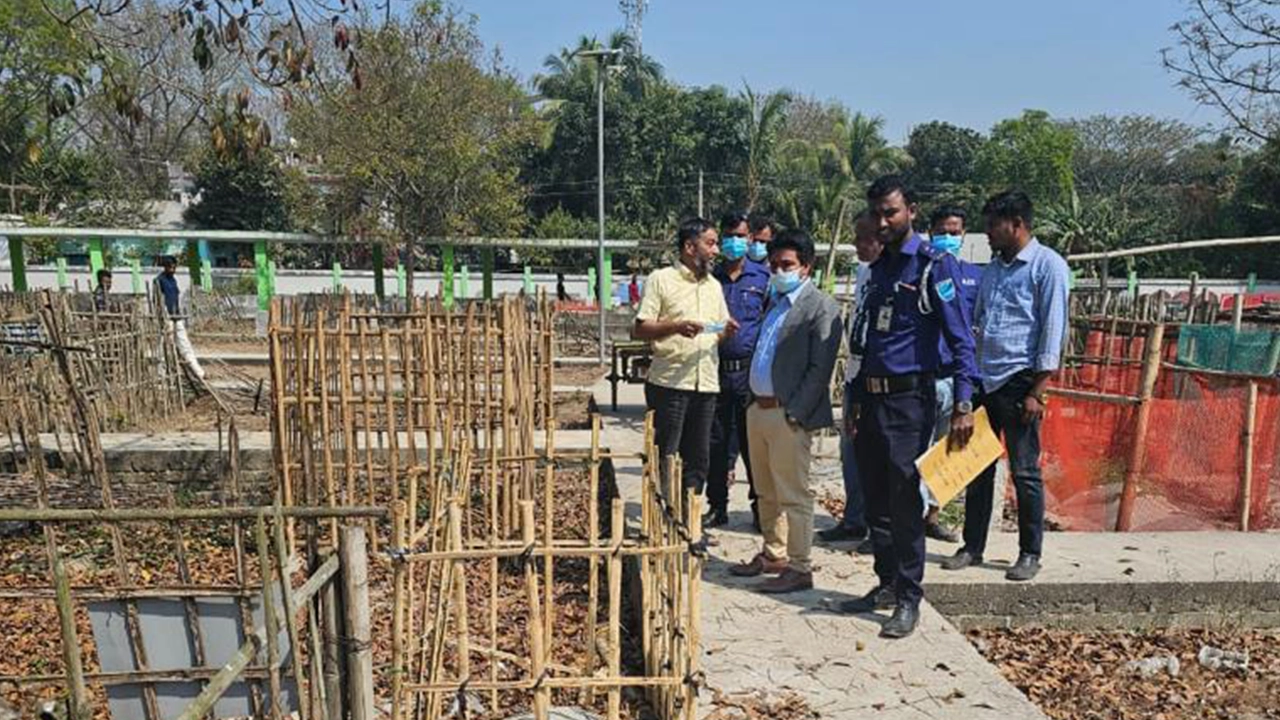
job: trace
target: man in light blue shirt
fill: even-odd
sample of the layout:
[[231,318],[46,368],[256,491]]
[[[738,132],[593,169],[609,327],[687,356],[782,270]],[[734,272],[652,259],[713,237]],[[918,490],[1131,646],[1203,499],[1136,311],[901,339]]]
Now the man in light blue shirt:
[[813,438],[818,431],[833,424],[834,419],[830,400],[830,381],[843,332],[838,304],[810,280],[816,254],[812,240],[804,231],[788,230],[769,243],[771,297],[752,357],[748,379],[753,401],[747,411],[748,448],[755,483],[763,544],[751,560],[732,567],[729,572],[742,578],[776,574],[754,588],[763,593],[788,593],[813,588],[811,553],[815,493],[810,480]]
[[[983,208],[990,244],[995,255],[982,274],[975,313],[976,356],[980,379],[980,404],[986,408],[993,430],[1004,437],[1016,492],[1020,543],[1019,558],[1006,574],[1008,580],[1027,581],[1039,571],[1043,534],[1044,502],[1040,462],[1040,427],[1046,409],[1048,378],[1058,369],[1067,328],[1069,271],[1065,260],[1053,250],[1040,244],[1031,233],[1033,210],[1031,200],[1022,192],[1014,191],[994,195]],[[993,505],[995,464],[990,465],[967,489],[963,548],[942,563],[943,569],[958,569],[982,563]]]

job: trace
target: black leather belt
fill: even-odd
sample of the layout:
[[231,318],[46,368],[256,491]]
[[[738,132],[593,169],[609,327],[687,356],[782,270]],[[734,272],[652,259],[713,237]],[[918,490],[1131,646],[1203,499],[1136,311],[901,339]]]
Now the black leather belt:
[[913,374],[880,377],[864,377],[864,389],[870,394],[878,395],[893,394],[910,391],[934,382],[934,375],[929,373],[917,373]]
[[725,372],[729,373],[738,372],[749,369],[751,364],[751,358],[741,358],[732,360],[720,359],[720,369]]

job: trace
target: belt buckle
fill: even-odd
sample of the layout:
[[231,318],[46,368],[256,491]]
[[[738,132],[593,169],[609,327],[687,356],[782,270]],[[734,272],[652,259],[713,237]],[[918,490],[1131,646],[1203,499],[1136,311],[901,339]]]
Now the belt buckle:
[[869,377],[868,380],[868,391],[874,394],[883,394],[887,392],[888,383],[887,378]]

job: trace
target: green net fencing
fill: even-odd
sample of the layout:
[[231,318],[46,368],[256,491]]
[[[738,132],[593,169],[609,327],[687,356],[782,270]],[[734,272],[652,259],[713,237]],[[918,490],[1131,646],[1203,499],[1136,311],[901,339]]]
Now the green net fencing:
[[1255,375],[1275,375],[1280,361],[1280,331],[1251,329],[1235,331],[1231,326],[1217,325],[1183,325],[1179,331],[1176,364],[1194,368]]

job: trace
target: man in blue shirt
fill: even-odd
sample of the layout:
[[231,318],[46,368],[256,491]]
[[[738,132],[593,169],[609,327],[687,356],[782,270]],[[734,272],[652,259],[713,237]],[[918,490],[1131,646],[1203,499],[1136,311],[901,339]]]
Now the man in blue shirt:
[[[1043,536],[1044,497],[1040,465],[1040,426],[1048,399],[1046,394],[1049,377],[1058,369],[1067,328],[1069,271],[1064,258],[1038,242],[1031,233],[1033,206],[1025,193],[1012,191],[993,196],[983,208],[991,248],[997,254],[983,271],[975,317],[977,357],[981,386],[980,402],[987,410],[993,431],[1004,436],[1017,500],[1020,556],[1006,574],[1008,580],[1023,581],[1032,579],[1039,570]],[[941,564],[944,569],[958,569],[982,563],[993,504],[995,466],[994,462],[966,490],[965,546]]]
[[886,248],[871,268],[871,283],[867,300],[869,320],[863,363],[855,382],[855,455],[866,498],[879,585],[862,598],[841,604],[844,612],[866,612],[894,607],[894,615],[881,629],[881,637],[898,638],[909,636],[918,624],[925,551],[924,521],[925,505],[915,459],[928,448],[935,424],[935,377],[946,370],[939,352],[940,337],[944,339],[952,358],[955,399],[948,440],[959,448],[967,444],[973,432],[972,395],[976,372],[970,319],[958,288],[960,273],[954,256],[936,252],[912,228],[917,207],[911,190],[899,176],[886,176],[875,181],[867,191],[868,211],[876,220]]
[[729,313],[739,326],[736,335],[719,346],[720,389],[711,434],[710,459],[706,490],[709,509],[703,521],[704,527],[713,528],[728,524],[729,480],[739,455],[743,458],[748,480],[752,513],[758,525],[758,511],[749,454],[746,425],[746,410],[751,398],[748,380],[751,358],[757,342],[770,275],[766,267],[747,258],[750,231],[747,215],[740,213],[729,213],[722,218],[720,226],[722,262],[712,274],[721,286]]
[[171,256],[166,256],[161,259],[162,272],[155,279],[155,283],[161,295],[166,309],[171,317],[180,316],[180,305],[179,300],[180,292],[176,276],[176,260]]
[[[958,258],[963,245],[966,228],[966,212],[957,206],[943,205],[933,212],[930,218],[930,242],[934,250],[956,256],[959,269],[958,288],[971,320],[975,309],[982,268]],[[943,338],[938,349],[945,369],[936,380],[936,419],[933,441],[937,441],[949,433],[950,419],[954,402],[951,354]],[[926,537],[944,542],[955,543],[960,541],[955,531],[943,525],[939,519],[940,507],[930,491],[925,487],[928,510],[925,528]]]

